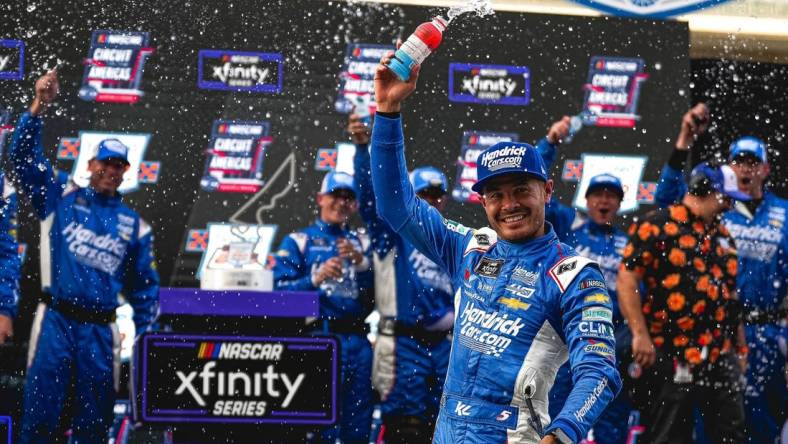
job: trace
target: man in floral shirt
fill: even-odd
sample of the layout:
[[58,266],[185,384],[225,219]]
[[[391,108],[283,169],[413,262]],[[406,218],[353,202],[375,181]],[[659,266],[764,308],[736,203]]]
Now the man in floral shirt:
[[[698,407],[703,415],[707,433],[712,442],[744,443],[743,422],[743,394],[739,382],[746,360],[747,349],[742,327],[740,303],[736,294],[737,257],[732,237],[719,220],[719,215],[730,207],[732,199],[749,200],[748,196],[738,191],[735,174],[727,165],[718,167],[703,163],[692,171],[689,192],[679,204],[651,213],[631,226],[617,283],[620,308],[633,334],[633,358],[645,369],[644,376],[650,390],[649,402],[643,413],[646,430],[644,443],[692,443],[693,408]],[[642,300],[639,292],[645,283],[646,295]]]

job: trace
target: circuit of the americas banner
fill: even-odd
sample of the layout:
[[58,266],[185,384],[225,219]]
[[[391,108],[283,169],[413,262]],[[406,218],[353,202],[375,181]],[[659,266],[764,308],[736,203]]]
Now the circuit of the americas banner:
[[149,333],[140,338],[135,347],[135,372],[138,378],[134,386],[137,419],[147,422],[191,423],[329,425],[336,422],[338,395],[338,349],[335,339],[327,337],[260,337],[201,335],[188,335],[173,333]]
[[88,55],[84,62],[85,66],[82,83],[79,93],[81,99],[88,101],[119,103],[137,103],[143,94],[141,86],[144,67],[148,57],[154,52],[153,48],[149,46],[149,32],[98,30],[93,32]]
[[619,16],[632,17],[641,17],[664,18],[672,17],[688,13],[693,11],[718,5],[727,2],[731,0],[573,0],[573,1],[603,12]]
[[642,58],[632,58],[597,56],[591,58],[587,82],[584,87],[586,91],[582,116],[582,124],[600,127],[620,127],[631,128],[635,126],[640,117],[637,112],[642,86],[648,76],[644,71],[645,63]]
[[381,58],[387,53],[395,49],[392,45],[367,44],[363,43],[349,43],[347,46],[342,69],[339,76],[339,85],[337,98],[335,102],[335,109],[341,113],[350,113],[357,107],[367,107],[370,113],[375,112],[376,104],[374,100],[374,75]]
[[260,190],[264,182],[262,176],[263,162],[265,149],[273,140],[268,136],[270,126],[268,121],[238,121],[216,120],[213,125],[210,143],[206,153],[207,159],[201,185],[203,190],[210,191],[248,193],[254,193]]

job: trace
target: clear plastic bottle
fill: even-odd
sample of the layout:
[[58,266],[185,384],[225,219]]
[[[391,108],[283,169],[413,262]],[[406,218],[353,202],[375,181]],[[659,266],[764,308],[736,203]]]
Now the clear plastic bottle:
[[442,40],[442,35],[449,22],[440,16],[436,16],[431,21],[420,24],[416,29],[401,46],[396,52],[388,67],[403,81],[407,81],[414,66],[419,65],[439,46]]

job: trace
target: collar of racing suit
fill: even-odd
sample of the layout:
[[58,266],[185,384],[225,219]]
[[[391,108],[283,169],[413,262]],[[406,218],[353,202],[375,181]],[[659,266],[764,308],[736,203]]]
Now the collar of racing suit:
[[320,231],[329,235],[338,236],[345,235],[348,231],[345,224],[330,224],[318,218],[315,225]]
[[108,196],[99,192],[91,187],[83,188],[86,198],[93,202],[106,206],[118,206],[121,202],[121,197],[120,193],[116,192],[114,196]]

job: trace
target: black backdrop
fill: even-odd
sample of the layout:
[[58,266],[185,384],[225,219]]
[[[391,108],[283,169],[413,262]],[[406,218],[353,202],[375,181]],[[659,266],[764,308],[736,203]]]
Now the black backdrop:
[[[47,114],[43,144],[53,155],[59,139],[88,129],[153,133],[145,158],[163,163],[160,180],[128,195],[126,201],[155,227],[157,256],[164,285],[197,285],[192,276],[200,254],[182,252],[188,228],[204,228],[208,222],[228,220],[252,195],[201,192],[198,186],[205,162],[204,153],[213,119],[269,120],[274,141],[265,156],[264,175],[267,179],[292,152],[296,157],[295,185],[261,220],[279,226],[279,237],[311,222],[315,215],[312,202],[322,175],[313,169],[317,149],[345,139],[344,116],[333,111],[338,76],[347,42],[391,43],[443,9],[298,0],[271,2],[239,0],[226,5],[209,2],[106,1],[85,3],[76,8],[65,2],[46,1],[35,4],[14,0],[0,6],[0,37],[24,40],[27,46],[26,80],[0,82],[0,104],[20,113],[31,99],[33,80],[56,58],[68,61],[61,71],[61,96],[56,107]],[[410,167],[429,163],[443,168],[453,184],[462,133],[466,130],[517,132],[521,141],[537,141],[558,116],[580,112],[590,57],[598,55],[644,58],[649,77],[643,88],[638,111],[643,118],[635,129],[585,128],[571,145],[564,146],[553,173],[559,175],[563,159],[579,159],[582,151],[648,155],[643,181],[657,181],[658,170],[668,156],[681,114],[690,105],[688,31],[684,23],[610,18],[570,17],[500,12],[484,19],[466,16],[454,22],[445,34],[443,46],[425,62],[418,90],[403,109]],[[96,29],[149,31],[155,51],[146,66],[142,85],[146,94],[137,105],[93,104],[76,98],[91,32]],[[211,91],[197,89],[197,51],[209,48],[279,52],[286,56],[283,93],[273,95]],[[448,63],[467,62],[527,66],[531,73],[531,104],[523,107],[460,104],[447,101]],[[29,245],[23,280],[24,312],[28,314],[38,292],[37,226],[26,203],[22,206],[20,239]],[[474,227],[485,223],[481,209],[451,202],[446,215]],[[574,184],[557,180],[557,192],[567,204],[574,194]],[[255,222],[254,210],[238,215],[237,220]],[[19,334],[27,333],[23,321]],[[70,162],[58,165],[70,170]]]

